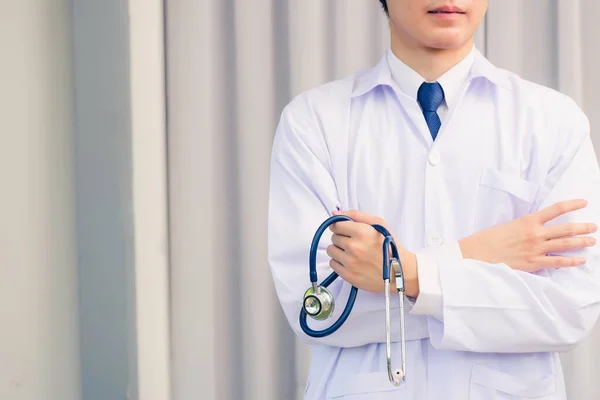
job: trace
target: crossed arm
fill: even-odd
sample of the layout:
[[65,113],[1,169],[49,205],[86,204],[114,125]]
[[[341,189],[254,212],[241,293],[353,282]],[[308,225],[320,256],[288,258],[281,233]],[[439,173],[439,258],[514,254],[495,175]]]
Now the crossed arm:
[[[600,282],[597,252],[584,250],[595,246],[596,239],[589,234],[597,232],[596,223],[572,222],[550,226],[545,225],[572,212],[584,209],[589,202],[583,200],[570,200],[556,203],[544,209],[502,225],[494,226],[452,244],[457,248],[429,261],[438,264],[430,267],[438,268],[443,286],[438,282],[429,282],[428,286],[442,286],[432,293],[419,293],[419,260],[426,259],[404,249],[399,252],[405,274],[406,294],[417,299],[412,312],[429,316],[429,333],[434,346],[445,349],[490,352],[525,352],[566,350],[575,345],[592,327],[598,315]],[[382,293],[381,269],[382,261],[380,235],[372,228],[372,224],[385,224],[385,220],[354,210],[343,212],[356,222],[342,222],[332,225],[332,243],[327,249],[327,254],[331,257],[330,266],[347,282],[363,290]],[[429,300],[422,300],[420,296],[439,296],[438,306]],[[557,254],[575,252],[579,255],[562,256]],[[427,302],[425,306],[418,305],[420,301]]]
[[[597,240],[592,236],[581,236],[597,232],[598,225],[594,223],[567,223],[554,226],[544,225],[570,212],[585,208],[588,203],[585,199],[563,201],[505,224],[491,227],[463,239],[458,242],[463,259],[477,260],[491,264],[504,264],[514,270],[533,273],[550,268],[565,268],[585,265],[587,261],[584,256],[569,256],[551,255],[565,252],[584,249],[595,245]],[[334,211],[334,215],[344,214],[352,218],[354,222],[339,222],[331,226],[332,236],[332,243],[327,249],[327,254],[331,257],[330,266],[344,280],[360,289],[372,292],[383,292],[383,284],[381,277],[382,260],[381,249],[383,241],[380,234],[370,226],[374,224],[380,224],[392,231],[383,219],[357,210],[351,210],[346,212]],[[406,296],[417,298],[419,294],[419,284],[417,255],[400,247],[400,256],[406,279]]]
[[[453,243],[443,244],[435,254],[401,249],[400,257],[406,271],[407,295],[418,298],[412,313],[427,316],[429,337],[436,348],[484,352],[527,352],[560,351],[570,349],[591,331],[600,313],[600,251],[594,239],[600,217],[600,172],[586,123],[578,121],[571,132],[565,132],[565,147],[569,147],[568,156],[558,155],[547,177],[536,212],[499,226],[495,226]],[[275,141],[272,163],[269,220],[269,259],[278,295],[288,320],[298,335],[310,341],[300,329],[297,320],[307,280],[307,246],[317,226],[330,215],[335,203],[336,187],[326,166],[327,161],[317,143],[309,143],[305,132],[319,129],[306,119],[296,123],[284,116]],[[348,211],[356,222],[342,222],[333,226],[332,245],[320,252],[318,265],[319,275],[324,276],[333,270],[342,277],[330,287],[336,296],[346,292],[350,284],[369,292],[383,292],[381,277],[381,237],[369,224],[378,223],[385,225],[385,220],[353,211]],[[358,303],[344,327],[335,333],[316,342],[334,346],[349,347],[378,342],[380,329],[367,329],[377,314],[382,312],[382,303]],[[435,269],[440,277],[438,282],[420,282],[420,273],[424,268]]]

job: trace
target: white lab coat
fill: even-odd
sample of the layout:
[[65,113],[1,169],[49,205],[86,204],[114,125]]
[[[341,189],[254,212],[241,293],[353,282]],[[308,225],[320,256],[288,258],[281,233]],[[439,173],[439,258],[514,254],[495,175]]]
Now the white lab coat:
[[[457,240],[492,225],[502,223],[565,199],[582,198],[589,200],[588,208],[562,216],[556,223],[571,221],[600,223],[600,174],[586,117],[570,98],[495,67],[477,51],[469,79],[433,143],[417,101],[397,89],[384,56],[376,67],[306,92],[294,99],[283,111],[273,145],[269,213],[269,260],[277,293],[290,325],[301,339],[313,345],[311,366],[305,399],[405,399],[416,400],[565,399],[565,389],[558,353],[572,348],[591,331],[600,313],[600,252],[598,246],[576,252],[589,260],[583,267],[527,273],[462,257]],[[403,246],[417,255],[421,292],[416,304],[407,304],[407,380],[399,389],[391,385],[385,372],[384,295],[360,291],[351,316],[336,333],[318,340],[304,335],[297,322],[304,292],[309,287],[308,254],[314,231],[336,208],[361,210],[386,220]],[[333,318],[324,322],[308,321],[313,328],[327,327],[342,311],[351,285],[339,279],[330,286],[338,303]],[[331,272],[325,252],[330,238],[324,237],[319,253],[318,270],[320,281]],[[398,317],[393,309],[393,363],[400,366]]]

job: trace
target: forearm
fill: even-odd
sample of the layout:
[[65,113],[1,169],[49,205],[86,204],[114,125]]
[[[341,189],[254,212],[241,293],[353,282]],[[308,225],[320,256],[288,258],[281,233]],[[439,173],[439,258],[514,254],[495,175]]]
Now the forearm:
[[[538,273],[530,273],[514,270],[504,263],[492,264],[476,260],[441,256],[435,258],[439,274],[442,301],[439,310],[414,307],[413,312],[429,316],[429,332],[433,346],[445,349],[482,352],[517,352],[562,351],[570,348],[587,335],[594,325],[600,312],[600,261],[595,251],[587,254],[588,264],[576,268],[542,271]],[[428,299],[417,299],[428,304]],[[446,245],[458,247],[458,243]]]

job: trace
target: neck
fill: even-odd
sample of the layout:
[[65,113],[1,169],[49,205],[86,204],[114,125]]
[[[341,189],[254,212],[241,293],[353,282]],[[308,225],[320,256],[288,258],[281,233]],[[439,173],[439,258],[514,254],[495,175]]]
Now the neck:
[[446,72],[465,58],[472,49],[474,42],[473,38],[457,48],[447,49],[439,49],[423,47],[422,45],[416,45],[407,43],[398,36],[392,33],[391,40],[391,49],[397,58],[421,75],[427,81],[432,82],[436,80]]

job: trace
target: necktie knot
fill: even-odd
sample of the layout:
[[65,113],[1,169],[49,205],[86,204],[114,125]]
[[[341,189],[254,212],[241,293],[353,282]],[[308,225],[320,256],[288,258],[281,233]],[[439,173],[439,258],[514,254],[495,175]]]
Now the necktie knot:
[[442,103],[444,99],[444,93],[441,85],[437,82],[430,83],[424,82],[420,87],[417,95],[417,99],[422,108],[424,112],[437,112],[437,110]]

